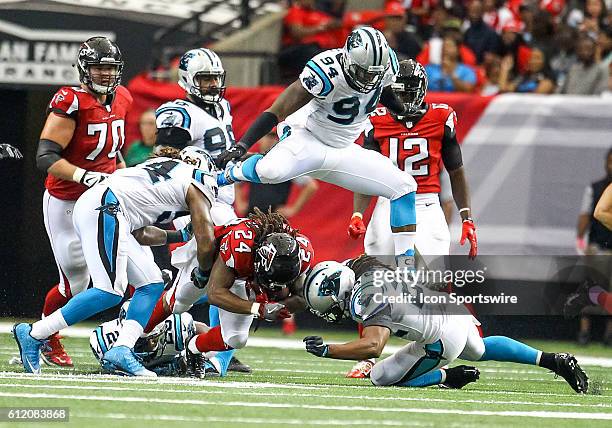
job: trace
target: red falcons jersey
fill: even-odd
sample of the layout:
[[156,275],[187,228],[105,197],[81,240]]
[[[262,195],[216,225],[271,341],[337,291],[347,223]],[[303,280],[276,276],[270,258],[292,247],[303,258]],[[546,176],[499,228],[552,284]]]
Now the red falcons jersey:
[[[116,170],[117,158],[117,152],[123,147],[125,136],[125,118],[132,102],[132,98],[128,90],[122,86],[118,86],[110,105],[103,105],[91,94],[79,87],[62,87],[53,97],[48,107],[48,112],[75,119],[76,127],[69,145],[62,152],[62,157],[71,163],[83,169],[100,172],[111,173]],[[45,185],[51,195],[57,198],[65,200],[76,200],[88,188],[84,185],[67,180],[63,180],[48,174]]]
[[430,104],[426,113],[415,123],[397,121],[385,107],[377,108],[369,118],[371,125],[366,128],[366,147],[378,149],[384,156],[389,157],[398,168],[411,174],[416,180],[418,187],[417,193],[440,193],[439,175],[442,167],[442,147],[445,142],[445,135],[454,137],[457,120],[456,114],[452,108],[445,104]]
[[[218,240],[220,237],[219,253],[226,265],[234,270],[238,278],[251,279],[254,274],[254,258],[253,253],[255,232],[251,226],[252,222],[248,219],[238,219],[226,225],[215,227],[215,235]],[[300,273],[301,274],[305,272],[309,269],[314,258],[314,250],[308,238],[302,234],[298,234],[296,238],[300,246],[299,254],[302,263]]]

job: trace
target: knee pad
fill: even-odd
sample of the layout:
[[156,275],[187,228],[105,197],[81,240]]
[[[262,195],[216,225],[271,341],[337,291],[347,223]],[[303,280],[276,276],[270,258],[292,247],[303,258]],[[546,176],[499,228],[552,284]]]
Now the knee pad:
[[384,377],[384,369],[382,364],[378,363],[376,364],[375,364],[370,373],[370,379],[373,385],[376,386],[387,386],[387,384]]
[[255,168],[256,172],[260,179],[262,183],[271,184],[275,184],[281,182],[288,172],[283,165],[276,164],[268,157],[265,156],[260,159]]
[[246,346],[248,339],[248,335],[244,334],[237,334],[231,336],[227,338],[223,338],[225,343],[229,346],[234,349],[240,349]]

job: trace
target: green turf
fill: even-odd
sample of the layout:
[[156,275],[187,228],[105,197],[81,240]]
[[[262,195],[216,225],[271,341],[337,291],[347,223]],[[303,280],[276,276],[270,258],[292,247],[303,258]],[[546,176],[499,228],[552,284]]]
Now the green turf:
[[[254,368],[252,375],[232,374],[223,379],[194,381],[184,379],[152,381],[95,375],[97,367],[86,339],[68,338],[65,343],[75,362],[76,369],[62,370],[43,366],[44,378],[33,379],[22,375],[19,367],[7,365],[8,360],[17,350],[11,335],[0,334],[0,407],[23,406],[61,406],[70,408],[70,424],[58,423],[50,426],[104,427],[144,427],[291,426],[387,426],[476,427],[535,425],[540,427],[581,426],[596,427],[612,426],[612,420],[567,419],[562,417],[545,418],[538,414],[530,416],[509,416],[478,414],[457,414],[452,411],[569,413],[574,414],[597,413],[612,418],[612,376],[607,368],[585,366],[600,395],[577,396],[563,380],[538,367],[492,362],[475,364],[481,369],[481,379],[462,390],[443,390],[436,388],[375,388],[366,380],[345,379],[343,375],[352,363],[317,358],[302,351],[267,348],[247,348],[240,351],[239,358]],[[609,349],[594,346],[577,348],[565,343],[539,342],[538,346],[550,351],[570,350],[581,355],[612,357]],[[351,337],[341,333],[326,336],[339,340]],[[277,332],[261,331],[256,336],[276,336]],[[28,426],[19,423],[0,423],[0,426]],[[30,426],[44,426],[33,422]]]

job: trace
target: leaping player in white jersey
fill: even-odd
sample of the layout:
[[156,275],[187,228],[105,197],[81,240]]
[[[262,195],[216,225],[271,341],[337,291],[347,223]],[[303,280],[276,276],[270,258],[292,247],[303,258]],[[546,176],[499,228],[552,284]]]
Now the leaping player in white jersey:
[[167,147],[163,153],[172,156],[151,159],[135,167],[120,170],[101,183],[92,187],[79,198],[74,208],[73,221],[93,283],[93,287],[77,295],[61,308],[34,324],[20,323],[14,326],[13,330],[25,371],[31,373],[40,373],[40,351],[49,335],[120,303],[129,282],[135,289],[130,306],[118,337],[113,347],[105,353],[102,362],[107,370],[123,374],[153,377],[157,375],[143,367],[136,357],[133,350],[136,341],[140,337],[163,290],[162,274],[153,259],[152,253],[140,245],[161,245],[184,240],[180,231],[167,232],[151,225],[165,219],[171,219],[179,213],[191,213],[192,226],[197,246],[198,269],[201,275],[206,275],[212,267],[215,245],[214,230],[210,210],[217,193],[214,164],[206,153],[196,148],[188,147],[180,151]]
[[219,176],[219,184],[224,185],[239,181],[278,183],[306,175],[364,194],[380,196],[390,199],[390,221],[395,247],[395,254],[399,263],[411,265],[413,261],[416,225],[415,196],[417,186],[413,177],[400,171],[389,159],[376,152],[365,149],[354,143],[364,130],[368,116],[376,107],[379,102],[398,114],[404,114],[404,104],[397,99],[391,88],[399,68],[397,57],[380,31],[370,27],[362,27],[351,32],[343,48],[324,51],[308,61],[299,78],[286,89],[267,110],[259,116],[239,142],[217,158],[217,165],[223,167],[230,161],[241,158],[252,145],[276,126],[281,141],[265,155],[255,155],[240,163],[226,167],[225,172]]
[[[214,159],[235,143],[230,106],[229,102],[224,98],[226,73],[219,57],[214,51],[204,48],[188,50],[179,60],[178,83],[186,92],[186,97],[162,104],[156,111],[156,122],[158,131],[156,145],[169,146],[181,149],[188,145],[198,147],[207,152]],[[191,272],[197,265],[195,241],[191,240],[184,246],[172,251],[172,264],[179,270],[174,285],[180,289],[189,288],[195,291],[196,287],[191,280]],[[215,225],[224,225],[237,218],[233,206],[235,195],[234,185],[221,188],[217,199],[210,210]],[[220,367],[220,374],[224,376],[227,370],[246,372],[251,372],[250,367],[233,358],[234,350],[216,354],[216,365]],[[211,328],[219,325],[218,307],[210,305],[209,317]],[[189,222],[189,216],[175,220],[174,224],[179,229]],[[150,330],[156,326],[149,325],[145,331]]]

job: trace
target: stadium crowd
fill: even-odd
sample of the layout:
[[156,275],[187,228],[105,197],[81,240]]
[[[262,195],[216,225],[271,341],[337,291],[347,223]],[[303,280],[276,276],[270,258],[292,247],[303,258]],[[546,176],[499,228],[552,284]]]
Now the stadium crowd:
[[608,12],[612,4],[612,0],[388,0],[380,10],[346,11],[346,0],[292,0],[285,17],[279,64],[285,75],[294,76],[312,56],[323,50],[341,46],[352,28],[359,25],[371,25],[381,30],[401,59],[414,58],[426,66],[431,91],[476,93],[490,95],[506,92],[589,95],[611,94],[610,65],[612,61],[612,12]]

